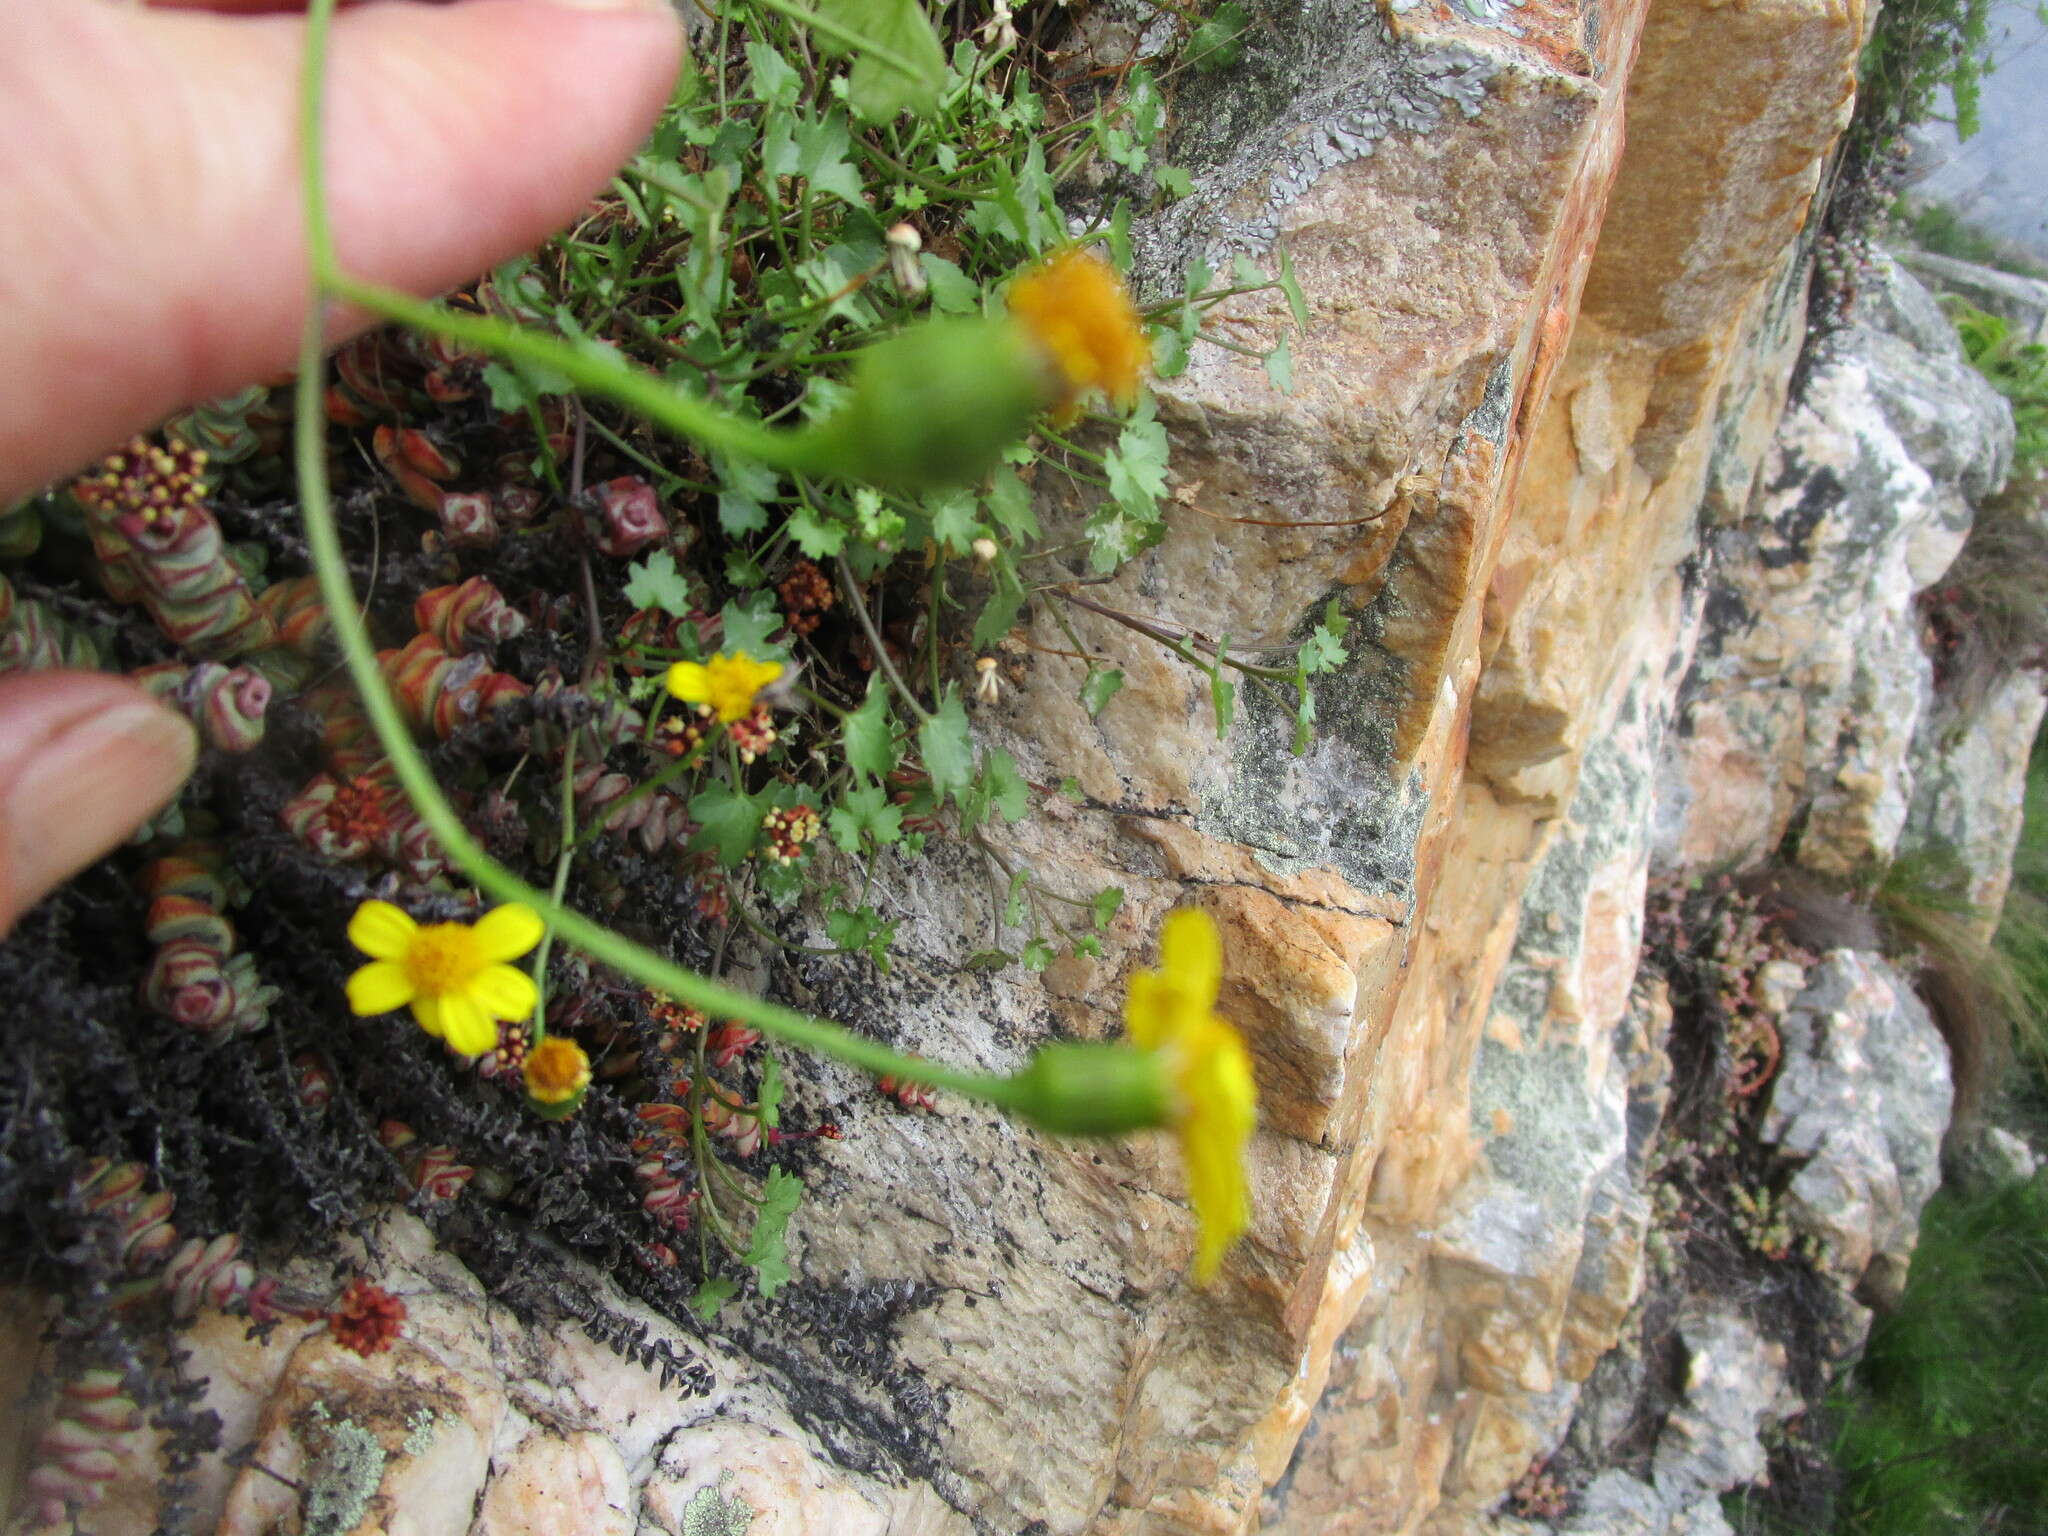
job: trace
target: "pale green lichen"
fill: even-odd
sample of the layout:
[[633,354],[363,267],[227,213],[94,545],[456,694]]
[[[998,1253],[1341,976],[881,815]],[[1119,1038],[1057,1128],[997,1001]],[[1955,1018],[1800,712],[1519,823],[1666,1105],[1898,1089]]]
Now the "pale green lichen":
[[415,1457],[423,1454],[433,1441],[438,1425],[438,1418],[433,1409],[419,1406],[407,1418],[409,1432],[401,1447],[406,1456]]
[[721,1473],[717,1485],[700,1488],[684,1509],[681,1536],[746,1536],[758,1511],[736,1495],[726,1495],[723,1491],[732,1476],[731,1470]]
[[346,1419],[334,1420],[323,1404],[314,1403],[309,1415],[324,1431],[324,1443],[319,1462],[305,1488],[303,1499],[303,1536],[343,1536],[361,1522],[381,1481],[388,1456],[372,1432]]

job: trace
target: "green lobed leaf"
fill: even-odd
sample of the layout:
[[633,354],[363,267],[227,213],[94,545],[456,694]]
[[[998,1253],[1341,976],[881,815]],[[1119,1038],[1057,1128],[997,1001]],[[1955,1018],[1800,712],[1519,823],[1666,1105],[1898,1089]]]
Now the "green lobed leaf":
[[712,1322],[724,1304],[739,1292],[737,1284],[729,1278],[719,1276],[706,1279],[699,1286],[689,1305],[701,1321],[707,1323]]
[[755,1269],[758,1287],[764,1299],[770,1299],[792,1278],[786,1259],[786,1234],[789,1221],[801,1197],[803,1187],[800,1179],[783,1168],[770,1168],[762,1193],[745,1261]]
[[[877,59],[872,52],[858,50],[848,81],[848,99],[856,114],[867,121],[886,121],[907,110],[921,115],[935,111],[947,79],[945,54],[919,0],[813,0],[815,11],[861,37],[866,44],[882,47],[911,65],[910,72]],[[847,51],[840,39],[813,29],[812,37],[822,52],[837,56]]]
[[625,590],[626,599],[638,609],[657,608],[675,617],[685,617],[693,610],[689,582],[678,570],[672,553],[666,549],[655,551],[644,560],[629,567]]
[[787,660],[787,649],[770,638],[787,623],[773,590],[757,590],[728,601],[721,611],[721,637],[717,649],[728,654],[743,651],[757,660]]
[[884,785],[873,783],[850,789],[828,816],[828,831],[835,844],[849,855],[858,854],[863,833],[877,846],[889,846],[900,840],[903,810],[892,802]]
[[1091,667],[1080,690],[1080,698],[1090,717],[1097,716],[1106,705],[1124,685],[1124,676],[1120,670]]
[[1243,34],[1249,25],[1250,17],[1244,6],[1233,0],[1224,0],[1193,30],[1184,57],[1201,72],[1211,73],[1230,68],[1242,56]]
[[977,518],[978,500],[971,490],[957,489],[928,495],[924,500],[924,509],[931,522],[932,537],[953,554],[968,554],[975,539],[982,536],[984,531]]
[[959,799],[970,788],[974,775],[973,753],[967,714],[957,689],[949,687],[940,705],[918,729],[919,752],[935,791],[941,799],[949,795]]
[[725,868],[737,867],[752,852],[767,807],[753,797],[736,791],[722,782],[714,782],[689,799],[688,810],[691,818],[699,824],[699,831],[690,839],[691,850],[711,850]]
[[919,261],[925,276],[933,307],[942,313],[957,314],[972,314],[981,310],[982,288],[964,274],[960,267],[951,261],[927,252],[920,255]]
[[894,770],[899,760],[893,733],[887,684],[878,674],[870,679],[868,693],[859,707],[844,718],[842,726],[842,746],[847,762],[858,772],[879,780]]
[[1264,366],[1270,382],[1283,394],[1292,395],[1294,388],[1293,362],[1290,343],[1283,335],[1276,345],[1264,358]]
[[759,1122],[765,1128],[774,1129],[779,1127],[779,1108],[785,1089],[778,1062],[772,1050],[764,1054],[762,1079],[756,1102],[756,1112]]
[[991,475],[984,503],[989,514],[1003,531],[1018,541],[1028,541],[1039,537],[1040,526],[1033,507],[1031,489],[1013,469],[1000,468]]
[[1096,894],[1091,903],[1091,915],[1096,929],[1105,929],[1120,909],[1124,899],[1124,892],[1121,887],[1110,886],[1103,889]]
[[767,105],[785,108],[794,107],[800,94],[801,80],[799,73],[773,45],[763,42],[748,42],[745,51],[752,78],[752,89]]
[[990,802],[1008,823],[1014,824],[1024,819],[1030,811],[1030,788],[1008,751],[998,749],[983,755],[983,784]]
[[838,555],[844,547],[846,536],[845,528],[809,505],[799,504],[792,512],[786,526],[789,534],[805,555],[813,559],[824,559]]

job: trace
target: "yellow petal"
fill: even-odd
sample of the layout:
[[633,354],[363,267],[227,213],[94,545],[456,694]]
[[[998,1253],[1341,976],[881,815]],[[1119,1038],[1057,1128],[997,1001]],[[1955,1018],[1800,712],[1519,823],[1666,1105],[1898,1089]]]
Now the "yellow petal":
[[374,960],[358,969],[347,979],[346,992],[351,1011],[360,1016],[369,1016],[394,1010],[414,1000],[414,987],[403,967],[390,960]]
[[1213,920],[1200,908],[1184,907],[1169,913],[1162,926],[1160,944],[1161,970],[1172,983],[1187,990],[1205,1010],[1214,1004],[1219,988],[1222,971],[1221,940]]
[[672,664],[667,675],[668,692],[680,700],[690,703],[704,703],[709,698],[711,678],[709,672],[702,664],[684,661]]
[[444,1037],[444,1029],[441,1012],[442,999],[432,995],[419,995],[411,1000],[411,1009],[416,1020],[425,1032],[436,1038]]
[[520,903],[510,903],[494,908],[479,920],[472,929],[480,953],[486,960],[496,962],[508,961],[524,955],[540,942],[544,931],[542,919],[530,908]]
[[480,972],[466,990],[466,997],[494,1019],[511,1020],[524,1019],[532,1014],[538,1001],[537,987],[527,972],[505,964],[493,964]]
[[396,960],[403,956],[418,927],[411,917],[398,907],[380,900],[367,900],[358,907],[347,927],[348,938],[359,950],[377,960]]
[[1127,1035],[1133,1044],[1143,1049],[1157,1049],[1170,1034],[1173,990],[1157,972],[1141,971],[1131,976],[1124,1008]]
[[473,1057],[496,1048],[499,1036],[497,1025],[471,996],[451,996],[441,1000],[439,1012],[442,1036],[453,1049],[463,1055]]
[[1183,1045],[1187,1052],[1179,1085],[1186,1109],[1178,1131],[1187,1171],[1190,1199],[1201,1229],[1194,1274],[1199,1284],[1214,1278],[1224,1254],[1249,1225],[1249,1199],[1244,1163],[1245,1149],[1256,1123],[1255,1086],[1248,1053],[1234,1028],[1211,1014]]

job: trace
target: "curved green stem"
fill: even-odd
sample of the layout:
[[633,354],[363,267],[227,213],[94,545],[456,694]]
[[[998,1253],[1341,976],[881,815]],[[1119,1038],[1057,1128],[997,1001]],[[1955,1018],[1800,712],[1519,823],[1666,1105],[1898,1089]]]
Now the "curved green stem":
[[[356,301],[379,290],[340,277],[326,215],[322,146],[324,56],[327,31],[337,0],[311,0],[301,104],[301,155],[307,235],[313,261],[313,286],[297,376],[294,448],[304,526],[323,603],[363,705],[398,781],[448,857],[489,897],[534,908],[560,938],[591,958],[705,1013],[741,1020],[776,1038],[840,1059],[875,1074],[901,1076],[1006,1107],[1020,1107],[1025,1097],[1013,1079],[951,1069],[929,1060],[910,1058],[836,1025],[737,990],[672,962],[567,908],[496,862],[476,842],[443,794],[388,689],[351,582],[329,495],[323,402],[325,300],[331,292]],[[399,294],[395,319],[425,310],[433,328],[452,335],[443,323],[453,317]]]

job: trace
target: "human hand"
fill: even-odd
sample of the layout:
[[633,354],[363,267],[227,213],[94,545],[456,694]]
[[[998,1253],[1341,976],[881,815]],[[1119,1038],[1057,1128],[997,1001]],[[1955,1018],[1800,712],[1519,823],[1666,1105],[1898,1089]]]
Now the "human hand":
[[[222,0],[211,9],[149,9],[97,0],[0,0],[0,262],[0,508],[186,405],[286,371],[294,361],[309,296],[296,155],[296,115],[303,22],[273,0]],[[665,0],[465,0],[448,6],[385,2],[347,9],[333,25],[329,71],[329,196],[342,266],[360,278],[421,293],[438,292],[527,247],[572,218],[645,135],[666,99],[680,58],[680,30]],[[0,681],[0,932],[51,887],[116,844],[174,794],[197,754],[190,727],[122,678],[52,672]]]

